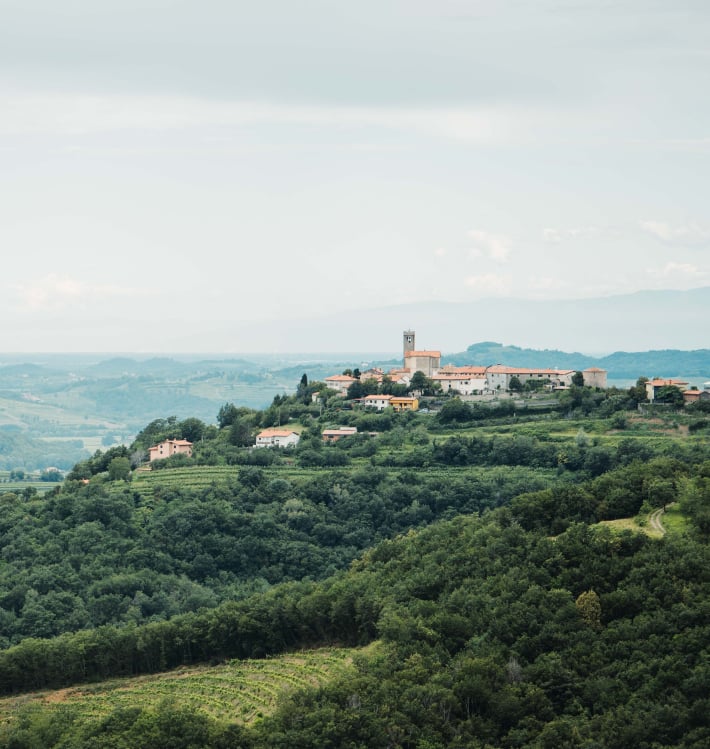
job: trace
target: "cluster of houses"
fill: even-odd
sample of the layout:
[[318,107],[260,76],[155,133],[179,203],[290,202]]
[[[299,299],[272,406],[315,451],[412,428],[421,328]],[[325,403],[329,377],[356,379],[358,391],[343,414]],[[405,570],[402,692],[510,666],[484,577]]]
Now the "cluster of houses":
[[[462,366],[447,365],[441,366],[441,352],[434,350],[417,350],[415,344],[415,332],[407,329],[403,334],[403,366],[386,371],[376,368],[360,373],[360,381],[371,379],[380,383],[387,377],[391,382],[408,386],[415,372],[421,372],[433,382],[440,385],[442,393],[446,394],[455,392],[463,396],[480,395],[491,395],[509,390],[515,378],[522,387],[532,380],[536,385],[549,389],[563,389],[571,386],[576,370],[568,370],[513,367],[500,364],[485,366],[466,365]],[[325,383],[339,394],[345,396],[350,386],[359,379],[343,373],[325,378]],[[584,385],[597,388],[607,388],[607,371],[593,367],[583,370]],[[382,399],[387,397],[379,395],[361,399],[362,405],[380,410],[389,405],[399,411],[413,406],[409,403],[401,403],[393,398],[386,404]]]
[[683,380],[655,378],[646,382],[645,386],[646,390],[646,396],[650,402],[654,402],[657,396],[662,389],[666,387],[676,387],[682,392],[684,403],[686,405],[699,402],[706,402],[710,401],[710,382],[705,382],[702,389],[693,388],[688,390],[688,382]]

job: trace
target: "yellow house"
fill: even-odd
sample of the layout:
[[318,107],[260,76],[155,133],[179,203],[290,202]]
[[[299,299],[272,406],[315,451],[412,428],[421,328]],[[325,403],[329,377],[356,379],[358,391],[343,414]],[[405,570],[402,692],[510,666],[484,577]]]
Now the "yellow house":
[[419,402],[417,398],[409,396],[404,396],[400,397],[392,396],[388,404],[396,411],[414,411],[418,410]]

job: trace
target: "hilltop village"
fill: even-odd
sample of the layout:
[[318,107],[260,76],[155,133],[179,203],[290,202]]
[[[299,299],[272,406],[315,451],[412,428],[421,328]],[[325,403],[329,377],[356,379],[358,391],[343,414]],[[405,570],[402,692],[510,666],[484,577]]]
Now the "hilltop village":
[[[370,381],[379,384],[401,386],[411,390],[412,382],[422,384],[426,381],[442,394],[455,394],[466,397],[476,396],[484,398],[516,391],[556,390],[569,388],[574,383],[602,389],[607,387],[607,371],[594,367],[582,370],[583,383],[577,381],[579,377],[577,370],[544,369],[513,367],[502,364],[492,364],[488,366],[467,366],[441,365],[441,352],[437,350],[417,350],[415,330],[404,330],[403,335],[403,365],[399,368],[393,368],[386,372],[378,368],[370,369],[365,371],[331,375],[324,380],[328,387],[345,396],[351,394],[353,385]],[[363,405],[379,408],[383,396],[387,396],[388,392],[382,392],[378,401],[366,395],[373,403],[365,401]],[[395,403],[387,403],[397,410],[402,410],[397,398],[391,394]]]
[[[534,398],[538,408],[548,407],[554,392],[586,388],[604,397],[600,391],[611,392],[607,385],[607,370],[592,366],[583,370],[510,366],[502,364],[456,366],[451,364],[441,365],[441,351],[417,348],[415,331],[406,329],[403,333],[403,365],[386,370],[376,367],[361,371],[357,368],[328,376],[321,381],[309,383],[305,373],[294,397],[303,404],[320,404],[320,409],[331,407],[340,412],[340,405],[332,403],[341,399],[345,408],[369,412],[439,411],[444,398],[466,402],[465,409],[477,402],[514,407],[514,399],[524,395]],[[643,377],[638,380],[635,397],[646,403],[669,403],[669,394],[678,406],[710,401],[710,382],[701,389],[687,389],[687,381]],[[246,429],[242,441],[244,446],[257,448],[270,447],[293,448],[300,443],[302,428],[283,420],[280,405],[276,416],[259,431]],[[149,462],[179,455],[193,457],[193,443],[185,439],[167,439],[149,448]],[[326,424],[319,432],[323,443],[334,443],[359,432],[355,425],[337,426]]]

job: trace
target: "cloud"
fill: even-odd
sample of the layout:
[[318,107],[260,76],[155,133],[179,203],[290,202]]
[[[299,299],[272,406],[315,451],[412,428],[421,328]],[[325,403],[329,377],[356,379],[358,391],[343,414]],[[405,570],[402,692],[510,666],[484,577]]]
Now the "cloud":
[[105,284],[90,284],[69,276],[54,274],[50,274],[26,283],[17,284],[13,287],[22,306],[33,311],[56,311],[71,306],[83,305],[84,303],[120,297],[134,297],[150,295],[151,291]]
[[576,227],[563,229],[553,228],[544,228],[542,233],[543,241],[556,244],[568,239],[577,239],[599,233],[599,228],[592,226],[587,227]]
[[698,281],[707,278],[708,274],[707,272],[690,263],[679,263],[671,261],[660,268],[649,268],[647,272],[651,276],[659,279],[678,280],[683,278]]
[[704,228],[694,222],[683,225],[673,226],[669,223],[653,220],[639,221],[640,228],[646,233],[665,243],[672,244],[689,245],[706,244],[710,239],[710,230]]
[[502,275],[490,273],[486,274],[471,276],[467,277],[464,282],[467,287],[475,291],[498,296],[507,296],[511,293],[512,280],[509,275]]
[[477,230],[472,230],[468,232],[468,237],[473,240],[473,245],[471,254],[475,257],[484,256],[499,263],[503,263],[507,262],[510,252],[510,241],[508,237]]

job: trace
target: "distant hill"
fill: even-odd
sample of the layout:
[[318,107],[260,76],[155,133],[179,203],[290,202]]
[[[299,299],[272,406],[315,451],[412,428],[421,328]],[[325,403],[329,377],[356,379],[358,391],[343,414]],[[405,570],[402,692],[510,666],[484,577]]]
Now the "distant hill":
[[529,349],[493,342],[481,342],[469,346],[465,352],[443,356],[441,363],[487,365],[499,363],[514,366],[537,368],[584,369],[590,367],[598,367],[606,369],[610,378],[635,378],[641,376],[677,377],[682,376],[710,378],[710,349],[687,351],[673,349],[638,352],[618,352],[602,357],[595,357],[575,352],[571,353],[553,349]]
[[582,369],[593,366],[599,366],[596,358],[576,352],[572,353],[548,349],[531,349],[494,342],[481,342],[469,346],[466,351],[456,354],[447,355],[442,358],[442,363],[463,364],[472,364],[485,366],[493,364],[502,364],[514,366],[537,368]]
[[598,360],[597,366],[607,369],[611,377],[634,377],[640,374],[663,377],[684,376],[710,378],[710,349],[700,349],[692,351],[684,351],[669,349],[634,353],[618,352]]
[[105,360],[85,369],[85,371],[99,377],[106,377],[130,375],[139,376],[147,375],[168,377],[172,375],[185,373],[192,369],[189,365],[167,357],[157,357],[145,360],[138,360],[127,357],[118,357]]
[[53,369],[37,364],[26,362],[28,363],[9,364],[0,366],[0,374],[3,378],[22,377],[47,376],[56,375],[60,370]]

